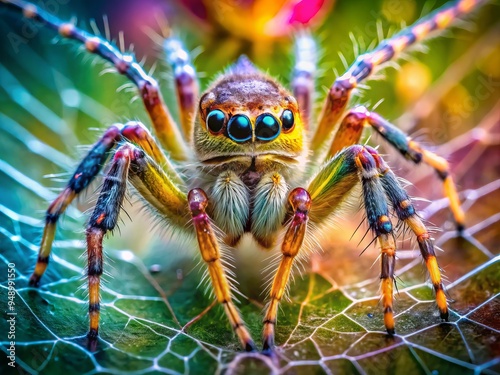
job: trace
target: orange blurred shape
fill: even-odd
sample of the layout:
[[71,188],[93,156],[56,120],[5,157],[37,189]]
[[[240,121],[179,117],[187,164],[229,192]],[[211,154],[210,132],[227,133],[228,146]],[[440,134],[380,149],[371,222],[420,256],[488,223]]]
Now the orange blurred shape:
[[310,27],[319,24],[333,4],[334,0],[277,0],[273,1],[263,0],[178,0],[193,16],[217,30],[222,30],[227,33],[242,39],[253,41],[278,38],[288,35],[294,30],[301,27]]
[[432,76],[429,68],[420,62],[413,61],[408,63],[403,64],[397,73],[396,80],[396,91],[399,97],[407,103],[413,102],[421,97],[428,88],[432,80]]

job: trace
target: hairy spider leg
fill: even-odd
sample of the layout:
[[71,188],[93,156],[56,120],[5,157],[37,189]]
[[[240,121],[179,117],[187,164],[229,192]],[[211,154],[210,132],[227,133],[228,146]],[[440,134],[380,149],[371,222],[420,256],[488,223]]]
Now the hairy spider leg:
[[195,70],[191,62],[189,53],[184,47],[181,41],[177,38],[170,36],[164,40],[163,45],[167,61],[170,65],[173,71],[179,109],[180,121],[186,141],[188,142],[192,141],[194,123],[199,93],[199,86]]
[[189,152],[187,145],[178,127],[163,100],[157,81],[146,74],[140,64],[136,62],[133,54],[122,53],[108,41],[80,29],[71,23],[64,22],[40,8],[23,0],[3,0],[4,4],[21,12],[26,18],[35,20],[57,31],[62,37],[79,41],[83,44],[88,52],[98,55],[113,64],[119,73],[127,76],[139,89],[139,93],[153,124],[156,135],[161,143],[169,153],[174,160],[186,160]]
[[174,166],[153,137],[147,128],[142,123],[135,121],[128,121],[121,131],[122,136],[127,140],[140,148],[156,162],[168,176],[173,181],[180,186],[184,186],[184,182],[180,175],[177,172]]
[[328,218],[350,194],[353,187],[361,180],[364,206],[368,223],[373,233],[378,239],[381,249],[381,264],[382,300],[384,311],[384,321],[388,334],[394,334],[393,310],[392,306],[396,249],[393,236],[393,226],[389,217],[389,203],[396,212],[399,219],[404,221],[412,230],[417,237],[421,252],[430,274],[436,293],[436,298],[442,319],[447,319],[448,315],[447,303],[443,288],[432,241],[428,232],[421,220],[419,219],[408,195],[400,185],[393,173],[376,150],[368,146],[354,145],[343,149],[321,167],[307,187],[312,200],[309,216],[311,223],[318,225],[325,223]]
[[417,215],[410,198],[406,192],[400,186],[395,175],[389,168],[383,159],[373,149],[369,149],[376,162],[381,174],[380,178],[384,189],[392,207],[400,220],[407,224],[417,237],[418,244],[436,294],[436,301],[442,319],[447,321],[449,315],[446,297],[442,283],[442,280],[434,248],[433,241],[425,226]]
[[223,306],[233,329],[237,335],[243,348],[247,351],[255,351],[256,349],[254,342],[232,300],[231,290],[221,260],[219,243],[215,234],[209,217],[206,212],[206,208],[209,202],[206,193],[201,189],[193,189],[188,194],[188,202],[192,217],[192,221],[195,228],[200,251],[203,259],[207,266],[217,300]]
[[485,0],[459,0],[450,5],[446,5],[425,17],[388,39],[381,41],[377,47],[370,52],[360,55],[344,74],[336,79],[329,92],[324,102],[323,108],[319,118],[318,125],[311,144],[311,149],[316,153],[321,152],[324,142],[331,139],[332,131],[340,119],[348,104],[353,89],[366,79],[378,68],[383,64],[397,57],[404,50],[427,37],[434,32],[448,28],[456,20],[462,18],[472,12],[485,2]]
[[88,336],[90,340],[98,337],[98,331],[100,308],[100,280],[103,270],[102,243],[105,234],[115,228],[127,188],[127,179],[131,181],[132,185],[136,188],[141,196],[162,215],[174,225],[179,228],[187,228],[189,220],[186,195],[178,189],[175,185],[153,160],[142,150],[131,144],[127,143],[118,148],[114,155],[111,165],[103,184],[100,194],[86,230],[88,263],[87,271],[89,291],[89,306],[90,324]]
[[450,172],[448,162],[442,157],[424,148],[417,142],[413,140],[402,131],[375,112],[369,111],[364,106],[359,106],[349,111],[340,124],[326,158],[333,156],[345,147],[359,143],[362,133],[364,127],[368,125],[375,129],[388,143],[394,147],[407,159],[412,161],[416,164],[424,163],[432,167],[443,182],[444,196],[447,197],[450,203],[450,209],[453,215],[458,230],[462,231],[465,224],[465,215],[461,207],[459,198],[456,187]]
[[69,181],[66,187],[50,205],[46,213],[46,223],[44,229],[38,257],[35,269],[29,280],[29,285],[38,286],[40,279],[45,271],[49,262],[49,257],[55,235],[56,225],[59,218],[64,212],[68,206],[79,193],[85,189],[99,172],[106,160],[109,152],[120,138],[120,129],[121,125],[112,125],[95,144],[82,161]]
[[89,297],[89,316],[90,320],[88,336],[90,340],[98,337],[98,330],[100,310],[100,278],[103,272],[103,251],[102,244],[104,236],[108,231],[112,231],[116,226],[126,190],[126,184],[130,163],[132,157],[130,148],[126,146],[122,146],[116,152],[103,184],[102,189],[93,212],[90,218],[86,231],[88,264],[87,270]]
[[316,73],[317,55],[317,47],[315,42],[311,35],[304,33],[297,36],[295,40],[295,63],[291,85],[293,95],[297,101],[301,116],[305,129],[310,129],[309,124],[311,120],[311,116],[314,99],[315,84],[314,79],[314,74]]
[[281,247],[282,257],[272,284],[270,292],[270,299],[266,309],[264,320],[263,337],[263,351],[269,351],[274,347],[275,327],[277,320],[278,306],[285,292],[290,276],[294,259],[300,251],[305,235],[307,227],[308,215],[311,205],[311,199],[307,191],[302,188],[297,188],[289,192],[288,201],[293,211],[293,216],[285,235]]
[[392,234],[380,234],[378,237],[381,255],[380,259],[381,269],[380,275],[381,283],[381,287],[382,303],[384,315],[384,324],[389,335],[395,335],[395,327],[393,309],[393,299],[395,280],[395,263],[396,247],[394,237]]
[[56,229],[57,222],[59,218],[65,211],[67,207],[92,181],[99,172],[106,161],[108,155],[111,150],[122,138],[122,137],[136,144],[152,157],[158,164],[162,165],[169,178],[179,184],[183,184],[181,179],[151,135],[144,125],[138,122],[129,122],[125,125],[119,124],[115,124],[109,127],[84,158],[69,181],[66,187],[50,205],[46,214],[46,222],[43,234],[36,266],[34,271],[29,280],[30,285],[37,286],[41,278],[47,267]]

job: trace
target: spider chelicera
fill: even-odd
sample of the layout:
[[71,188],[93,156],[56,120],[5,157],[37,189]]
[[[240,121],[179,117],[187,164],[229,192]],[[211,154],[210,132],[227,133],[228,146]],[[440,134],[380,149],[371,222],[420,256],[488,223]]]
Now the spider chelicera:
[[253,351],[256,347],[233,301],[232,291],[221,256],[220,245],[236,247],[245,233],[250,233],[257,247],[267,249],[280,246],[282,255],[271,286],[263,324],[263,350],[272,352],[279,304],[286,290],[295,257],[301,253],[305,237],[330,224],[328,220],[351,194],[355,186],[361,184],[366,219],[381,248],[381,289],[385,328],[390,336],[394,334],[393,301],[395,258],[396,250],[391,212],[414,233],[433,284],[441,319],[448,320],[448,308],[432,239],[395,175],[375,149],[359,144],[364,127],[372,127],[405,157],[417,164],[423,162],[434,168],[442,180],[457,227],[463,228],[464,216],[445,160],[422,147],[380,116],[362,107],[348,108],[352,91],[382,65],[431,33],[448,27],[455,20],[467,15],[480,5],[481,1],[461,0],[440,9],[378,45],[373,51],[360,55],[344,74],[335,80],[324,101],[323,109],[317,120],[311,112],[315,67],[315,42],[309,35],[303,34],[296,38],[296,60],[290,92],[275,80],[260,71],[243,55],[199,97],[196,74],[180,41],[173,37],[166,39],[164,46],[174,73],[180,113],[180,127],[176,124],[163,100],[156,81],[145,73],[132,55],[122,53],[109,42],[62,21],[31,4],[20,0],[7,0],[2,5],[21,11],[25,17],[43,22],[63,36],[82,43],[88,52],[101,56],[135,83],[154,127],[155,137],[140,123],[115,124],[108,128],[79,165],[65,188],[49,206],[37,263],[29,284],[36,286],[47,267],[58,220],[68,206],[92,181],[104,165],[108,166],[100,194],[86,229],[88,264],[89,313],[90,319],[89,340],[95,341],[98,335],[100,306],[100,278],[103,272],[103,237],[115,228],[129,181],[145,202],[172,226],[196,238],[218,302],[222,304],[243,349]]

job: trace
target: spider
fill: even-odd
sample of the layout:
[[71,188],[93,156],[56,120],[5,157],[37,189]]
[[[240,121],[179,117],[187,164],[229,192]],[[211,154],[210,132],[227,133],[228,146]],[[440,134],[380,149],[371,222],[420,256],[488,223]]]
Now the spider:
[[381,278],[381,297],[387,334],[395,335],[393,301],[396,246],[394,226],[390,218],[392,213],[414,233],[432,282],[441,319],[448,320],[448,306],[431,236],[416,212],[411,200],[393,172],[376,149],[359,143],[365,127],[371,127],[406,158],[417,164],[424,163],[433,167],[441,179],[458,229],[464,229],[464,216],[447,163],[444,159],[424,148],[376,113],[361,106],[348,107],[353,90],[383,65],[432,33],[449,27],[454,20],[465,17],[483,3],[477,0],[459,0],[438,10],[390,38],[383,41],[372,51],[359,56],[346,72],[335,80],[324,100],[323,108],[317,120],[312,113],[316,47],[311,35],[301,33],[296,39],[296,59],[290,92],[255,66],[243,55],[200,95],[195,71],[181,42],[173,36],[164,41],[168,61],[173,67],[180,113],[180,127],[176,123],[164,102],[156,81],[147,75],[131,54],[122,53],[107,41],[60,20],[34,5],[21,0],[4,0],[3,4],[58,31],[61,36],[81,42],[88,51],[112,63],[118,72],[125,75],[136,85],[154,128],[155,136],[140,122],[111,125],[83,159],[63,190],[49,206],[37,262],[29,283],[37,287],[47,267],[58,220],[72,201],[84,191],[105,165],[106,173],[98,199],[86,229],[88,265],[87,270],[89,297],[89,343],[98,338],[100,307],[100,279],[103,272],[103,237],[115,228],[129,182],[148,205],[171,226],[196,238],[201,256],[206,265],[217,301],[223,306],[228,319],[244,350],[255,351],[256,346],[234,302],[232,287],[221,253],[221,246],[234,248],[247,232],[253,237],[256,248],[281,248],[281,258],[271,285],[263,321],[262,351],[273,353],[278,306],[285,293],[296,257],[303,254],[307,237],[330,226],[332,217],[352,194],[356,186],[361,185],[363,205],[369,227],[380,245]]

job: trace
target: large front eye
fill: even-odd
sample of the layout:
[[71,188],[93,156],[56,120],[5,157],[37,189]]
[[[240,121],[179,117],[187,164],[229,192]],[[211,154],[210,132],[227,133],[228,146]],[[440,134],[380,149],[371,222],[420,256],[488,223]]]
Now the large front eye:
[[210,131],[215,134],[219,133],[222,129],[224,125],[226,116],[225,115],[223,111],[215,109],[217,110],[212,110],[208,115],[206,121],[207,126]]
[[252,129],[250,121],[245,115],[236,115],[231,118],[228,123],[227,127],[227,131],[228,135],[233,141],[238,142],[244,142],[250,140],[252,137]]
[[287,131],[293,128],[294,124],[294,116],[292,112],[292,111],[288,110],[284,110],[281,117],[282,125],[284,130]]
[[273,115],[265,113],[257,117],[255,124],[255,132],[256,138],[262,141],[269,141],[275,139],[279,135],[280,131],[280,127],[277,119]]

